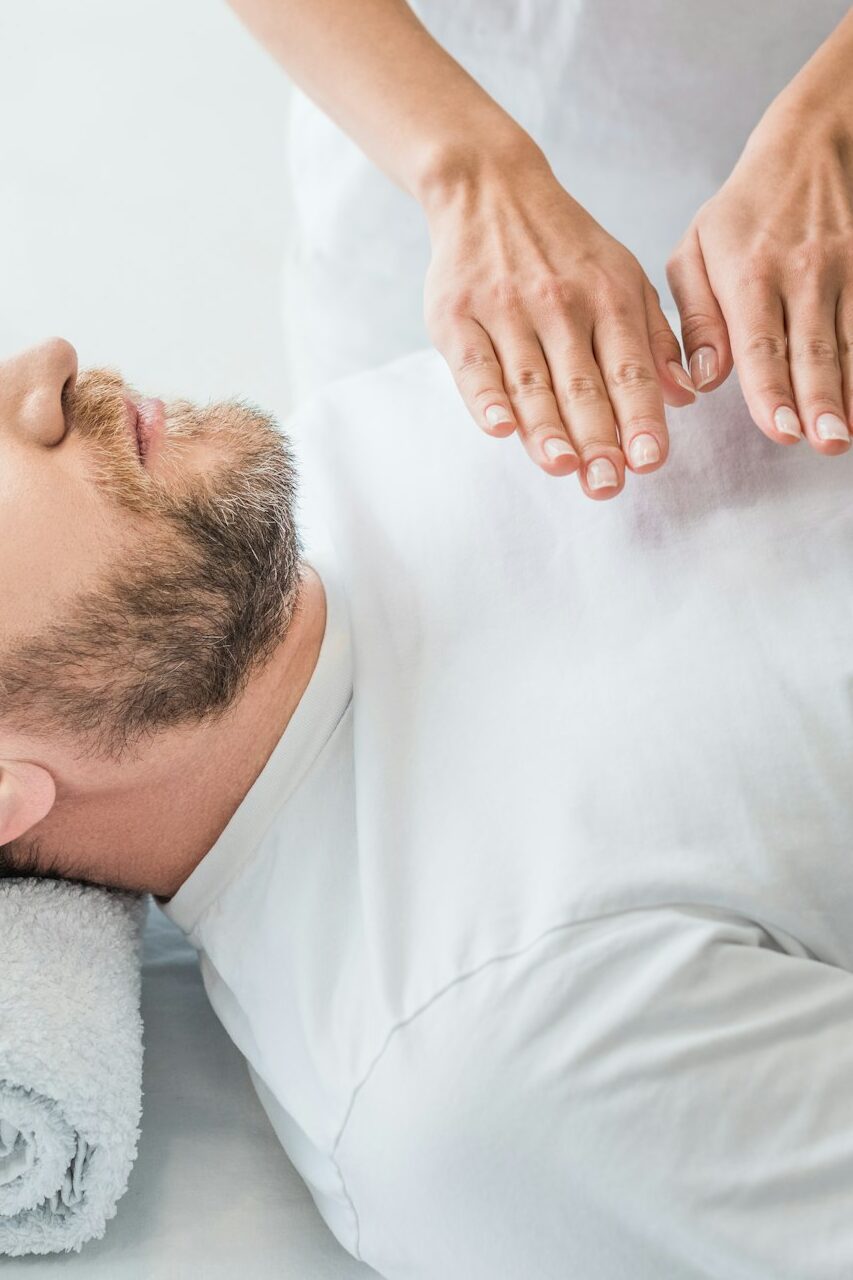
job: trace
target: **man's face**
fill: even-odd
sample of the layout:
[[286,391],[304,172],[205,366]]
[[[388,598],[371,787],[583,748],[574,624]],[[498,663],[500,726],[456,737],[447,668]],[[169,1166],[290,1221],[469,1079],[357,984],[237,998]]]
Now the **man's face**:
[[137,740],[156,731],[227,710],[256,663],[269,656],[284,634],[297,591],[301,547],[293,516],[297,480],[288,444],[269,417],[239,402],[201,407],[145,400],[116,374],[99,369],[77,376],[76,353],[68,343],[54,340],[0,363],[0,756],[4,728],[34,736],[59,734],[95,755],[118,757]]

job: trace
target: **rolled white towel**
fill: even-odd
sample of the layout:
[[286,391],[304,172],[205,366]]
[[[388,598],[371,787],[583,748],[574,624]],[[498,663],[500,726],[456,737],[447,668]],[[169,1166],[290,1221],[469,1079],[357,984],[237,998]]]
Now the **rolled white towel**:
[[148,897],[54,880],[17,878],[0,880],[0,1255],[80,1251],[86,1241],[102,1237],[124,1191],[137,1153],[142,1092],[141,944]]

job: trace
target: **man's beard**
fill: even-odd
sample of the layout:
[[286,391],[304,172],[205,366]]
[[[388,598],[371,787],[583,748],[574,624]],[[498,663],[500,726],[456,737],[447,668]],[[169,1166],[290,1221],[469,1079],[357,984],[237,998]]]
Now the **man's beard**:
[[[303,546],[293,517],[298,483],[291,449],[272,419],[250,405],[235,401],[199,408],[183,401],[167,405],[165,434],[155,474],[142,467],[128,439],[126,393],[134,394],[119,376],[103,369],[86,372],[64,399],[69,427],[86,441],[94,483],[118,505],[136,517],[130,524],[140,534],[93,588],[76,596],[59,619],[0,657],[4,722],[30,737],[61,735],[83,756],[119,760],[142,739],[165,729],[223,715],[283,640],[299,598]],[[202,467],[196,466],[191,442],[202,435],[209,443]]]

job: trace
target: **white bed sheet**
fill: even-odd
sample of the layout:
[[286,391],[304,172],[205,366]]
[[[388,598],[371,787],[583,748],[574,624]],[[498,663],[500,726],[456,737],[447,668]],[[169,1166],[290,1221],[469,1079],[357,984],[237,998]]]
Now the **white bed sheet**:
[[145,939],[142,1003],[145,1043],[141,1132],[138,1157],[127,1188],[102,1240],[89,1242],[80,1253],[0,1259],[3,1280],[38,1280],[50,1276],[80,1275],[92,1280],[232,1280],[376,1280],[377,1273],[352,1259],[339,1245],[319,1215],[306,1188],[281,1147],[254,1092],[243,1059],[212,1012],[202,984],[196,954],[175,927],[149,902]]

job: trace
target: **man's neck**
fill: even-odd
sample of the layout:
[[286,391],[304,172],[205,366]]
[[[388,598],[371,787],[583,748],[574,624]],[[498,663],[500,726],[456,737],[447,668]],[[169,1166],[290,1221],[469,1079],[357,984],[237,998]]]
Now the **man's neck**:
[[326,599],[322,581],[314,570],[306,565],[300,600],[284,642],[259,674],[250,681],[236,706],[204,742],[198,769],[189,788],[184,780],[181,802],[180,830],[164,852],[161,868],[152,868],[152,884],[156,873],[159,883],[151,890],[164,899],[172,896],[216,842],[266,764],[283,735],[315,670],[326,627]]

